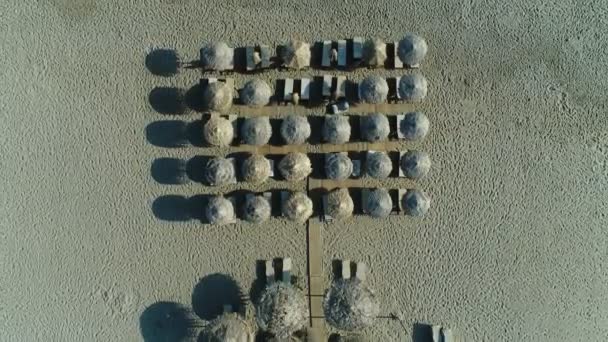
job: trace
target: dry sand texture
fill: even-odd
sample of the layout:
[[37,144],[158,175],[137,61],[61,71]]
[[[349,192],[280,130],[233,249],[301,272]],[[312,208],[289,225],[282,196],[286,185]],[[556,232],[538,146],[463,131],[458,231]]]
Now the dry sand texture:
[[[268,225],[202,226],[196,221],[174,222],[157,219],[151,209],[156,198],[225,191],[191,183],[187,186],[159,184],[151,175],[151,166],[157,158],[191,158],[202,152],[196,147],[165,149],[147,141],[146,127],[160,120],[194,121],[199,115],[168,116],[154,112],[147,98],[157,86],[191,87],[201,75],[192,69],[172,78],[155,77],[145,68],[145,56],[154,47],[176,48],[184,60],[196,58],[202,42],[222,39],[235,46],[263,42],[274,45],[294,37],[309,41],[371,35],[395,41],[411,30],[427,38],[430,49],[422,68],[429,81],[429,96],[419,107],[431,120],[430,136],[415,147],[430,153],[434,163],[429,177],[419,184],[434,198],[430,213],[420,221],[399,216],[381,220],[360,218],[326,227],[324,260],[328,275],[334,257],[366,262],[371,271],[369,280],[379,293],[383,312],[400,311],[406,320],[406,331],[393,321],[383,320],[363,333],[373,341],[410,341],[414,323],[440,323],[464,332],[468,341],[592,341],[608,336],[608,218],[608,124],[606,93],[608,86],[608,1],[366,1],[211,1],[178,0],[118,1],[1,1],[0,5],[0,76],[1,152],[0,341],[131,341],[193,334],[186,325],[200,322],[187,310],[192,307],[205,319],[217,312],[212,294],[225,283],[231,298],[237,298],[239,287],[246,294],[255,276],[255,260],[291,255],[297,276],[306,273],[305,228],[273,218]],[[268,80],[304,72],[282,73],[274,71],[261,75]],[[363,70],[348,75],[358,81],[369,73]],[[402,71],[378,71],[382,75],[400,75]],[[291,188],[304,190],[304,182]]]

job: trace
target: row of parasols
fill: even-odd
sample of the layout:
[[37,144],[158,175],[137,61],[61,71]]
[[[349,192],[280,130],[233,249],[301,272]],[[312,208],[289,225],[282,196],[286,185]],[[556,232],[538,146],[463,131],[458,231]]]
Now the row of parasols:
[[[229,111],[235,100],[235,85],[231,82],[214,80],[204,87],[202,95],[202,103],[209,112],[225,113]],[[428,94],[428,81],[421,73],[413,72],[396,79],[394,100],[410,102],[421,102]],[[370,75],[362,80],[357,86],[357,101],[361,103],[377,104],[386,103],[389,98],[390,88],[387,79],[377,75]],[[263,107],[270,104],[274,92],[269,83],[258,78],[247,81],[238,92],[238,101],[243,105],[254,107]],[[290,95],[294,104],[298,104],[301,94],[296,92]],[[300,92],[308,91],[301,88]]]
[[[272,265],[266,265],[266,284],[259,297],[254,303],[257,327],[273,341],[299,341],[306,334],[305,330],[308,324],[311,314],[309,310],[308,300],[301,290],[291,283],[291,258],[284,258],[282,262],[282,268],[277,279]],[[373,325],[380,313],[380,306],[374,290],[368,285],[366,279],[367,268],[365,264],[359,263],[354,264],[355,271],[351,270],[350,261],[344,260],[342,264],[341,274],[335,278],[323,297],[323,315],[328,324],[339,331],[349,333],[363,329]],[[239,313],[233,312],[234,307],[226,306],[223,314],[209,323],[205,328],[202,335],[205,341],[227,341],[250,342],[254,341],[255,330],[248,320]]]
[[[269,117],[263,116],[244,118],[240,123],[240,127],[235,127],[234,121],[229,118],[218,116],[213,116],[203,125],[203,138],[208,145],[219,147],[227,147],[234,143],[235,137],[239,136],[241,143],[248,145],[260,146],[269,144],[273,134],[273,128]],[[362,116],[349,116],[359,119],[359,135],[362,140],[369,142],[379,142],[388,140],[391,135],[391,124],[387,115],[378,113]],[[412,112],[396,116],[396,136],[406,140],[415,141],[423,139],[428,133],[430,124],[428,118],[421,112]],[[311,136],[312,129],[308,117],[297,115],[289,115],[281,120],[279,132],[282,141],[288,145],[298,145],[306,143]],[[324,116],[321,132],[323,142],[333,144],[343,144],[349,142],[353,133],[351,122],[348,116],[337,114]]]
[[[388,61],[392,59],[392,68],[399,68],[406,67],[417,68],[427,55],[428,47],[425,39],[415,34],[406,34],[401,40],[387,44],[382,39],[378,38],[364,40],[358,36],[351,40],[325,41],[321,42],[321,52],[318,57],[319,61],[313,61],[311,44],[297,40],[292,40],[280,46],[277,50],[277,56],[274,56],[272,50],[266,45],[245,48],[245,70],[250,71],[269,68],[275,66],[296,70],[305,69],[315,64],[323,68],[339,67],[344,68],[366,66],[372,68],[385,66]],[[204,45],[200,52],[200,65],[204,70],[223,71],[231,71],[235,69],[235,49],[224,42],[216,42]]]

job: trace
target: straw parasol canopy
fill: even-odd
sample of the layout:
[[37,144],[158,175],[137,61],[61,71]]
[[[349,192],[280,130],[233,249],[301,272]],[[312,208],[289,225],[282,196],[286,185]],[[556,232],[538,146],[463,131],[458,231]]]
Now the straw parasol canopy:
[[366,173],[371,177],[378,179],[384,179],[388,177],[392,171],[393,167],[392,161],[386,152],[369,152],[367,156],[365,163],[366,169]]
[[232,161],[228,159],[221,157],[213,157],[207,161],[205,168],[204,177],[206,183],[211,186],[218,186],[232,183],[236,180],[235,173],[234,165]]
[[428,211],[430,207],[430,203],[431,199],[427,194],[421,191],[417,190],[408,190],[402,200],[402,206],[405,211],[408,215],[417,217],[424,216]]
[[269,160],[265,156],[257,154],[253,154],[246,158],[241,167],[241,173],[244,181],[254,183],[260,183],[266,180],[270,177],[271,172],[271,168]]
[[399,129],[404,137],[408,140],[420,140],[424,138],[428,133],[430,125],[429,118],[428,120],[427,116],[420,112],[412,112],[406,114],[401,122],[400,121]]
[[210,199],[205,210],[205,216],[210,224],[214,224],[221,225],[230,223],[234,222],[235,218],[235,213],[233,205],[231,201],[221,196],[215,196]]
[[388,119],[385,114],[375,113],[368,116],[361,117],[361,134],[363,139],[367,141],[372,142],[382,141],[387,139],[390,132],[390,127]]
[[243,209],[243,219],[250,222],[255,223],[260,223],[266,221],[270,217],[271,213],[271,207],[270,203],[268,199],[264,197],[259,195],[253,196],[248,196],[245,201]]
[[408,34],[398,43],[397,52],[398,56],[403,63],[409,66],[418,66],[426,56],[428,49],[426,41],[421,37],[417,35],[413,34]]
[[334,115],[330,116],[326,116],[324,120],[324,124],[322,128],[322,134],[324,141],[334,144],[342,144],[348,142],[350,139],[351,131],[351,127],[349,121],[347,117],[342,115]]
[[232,341],[236,342],[249,341],[251,336],[256,332],[250,323],[235,313],[225,313],[212,321],[205,328],[202,333],[202,341],[209,342],[219,342]]
[[297,152],[293,152],[284,156],[279,163],[278,168],[282,176],[285,180],[294,182],[302,180],[309,176],[312,171],[312,167],[311,162],[307,155],[303,153]]
[[366,200],[365,205],[366,211],[370,216],[378,218],[384,218],[388,216],[391,212],[393,208],[393,205],[391,197],[389,193],[386,189],[378,188],[380,189],[375,189],[369,192]]
[[241,132],[241,136],[245,144],[260,146],[268,143],[271,137],[272,133],[272,129],[269,117],[250,117],[244,119],[240,132]]
[[342,188],[340,189],[336,189],[332,191],[327,194],[326,201],[325,214],[330,216],[335,219],[340,220],[345,219],[352,216],[354,208],[354,203],[349,193],[348,189]]
[[272,95],[272,90],[269,84],[263,80],[257,79],[253,79],[246,83],[241,90],[240,94],[240,98],[241,102],[245,105],[256,107],[261,107],[266,105],[270,102],[270,98]]
[[256,307],[256,318],[259,328],[270,333],[280,339],[288,339],[291,335],[307,326],[309,314],[308,302],[304,294],[290,284],[282,282],[274,282],[266,287],[262,293]]
[[225,43],[221,42],[205,45],[201,50],[201,63],[204,69],[211,70],[221,71],[229,69],[232,69],[233,65],[234,57],[234,50]]
[[340,330],[351,331],[359,330],[373,325],[380,311],[379,304],[374,291],[356,278],[340,279],[335,280],[325,296],[323,306],[326,320],[331,326]]
[[311,134],[311,127],[306,117],[297,115],[290,115],[283,119],[281,124],[280,131],[282,137],[287,144],[304,144]]
[[325,171],[326,175],[329,179],[342,180],[346,179],[350,177],[353,171],[353,164],[351,160],[345,152],[338,152],[334,153],[330,153],[326,155],[325,164]]
[[203,128],[203,136],[205,140],[209,145],[214,146],[221,147],[225,147],[229,146],[232,142],[234,137],[234,128],[231,122],[224,118],[216,116],[212,116],[205,124]]
[[234,90],[232,86],[225,82],[215,82],[207,85],[203,93],[203,102],[206,107],[208,111],[214,112],[225,113],[231,108],[233,101],[234,94]]
[[375,104],[382,103],[386,102],[389,90],[388,84],[386,80],[382,77],[377,75],[371,75],[366,78],[360,83],[358,88],[360,101],[367,103]]
[[297,40],[293,40],[286,44],[281,51],[280,57],[282,61],[284,66],[294,69],[300,69],[305,68],[310,66],[311,57],[311,53],[310,44]]
[[373,67],[383,67],[387,58],[387,46],[381,39],[377,38],[376,39],[368,40],[364,43],[363,50],[363,59],[368,66]]
[[431,167],[431,160],[427,152],[417,151],[412,150],[405,153],[401,158],[400,162],[400,166],[405,176],[411,179],[419,179],[427,175]]
[[282,212],[284,216],[293,221],[299,222],[303,222],[307,220],[312,216],[313,212],[313,204],[311,199],[305,194],[301,192],[293,192],[286,201],[283,202],[282,208]]
[[428,90],[428,83],[426,79],[422,74],[418,73],[414,73],[403,76],[400,80],[399,85],[399,94],[402,99],[406,101],[417,102],[422,100],[426,97]]

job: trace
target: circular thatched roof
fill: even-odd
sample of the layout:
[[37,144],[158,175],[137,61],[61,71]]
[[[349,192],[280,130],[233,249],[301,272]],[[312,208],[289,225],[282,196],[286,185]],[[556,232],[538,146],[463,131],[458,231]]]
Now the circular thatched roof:
[[305,194],[301,192],[293,192],[289,197],[282,205],[282,212],[284,216],[293,221],[299,222],[303,222],[307,220],[312,216],[313,212],[313,204],[311,199]]
[[377,38],[372,40],[368,40],[364,43],[363,50],[363,59],[366,65],[373,67],[383,67],[387,58],[387,48],[385,43],[380,39]]
[[213,157],[206,162],[205,168],[204,177],[207,184],[213,186],[218,186],[231,183],[236,180],[235,173],[234,165],[232,161],[228,159],[221,157]]
[[428,90],[428,83],[426,79],[422,74],[418,73],[414,73],[403,76],[400,80],[399,85],[399,94],[402,99],[406,101],[417,102],[422,100],[426,97]]
[[373,325],[380,311],[379,304],[374,292],[357,278],[352,278],[348,279],[339,279],[335,281],[325,295],[324,304],[324,310],[326,321],[332,326],[340,330],[350,331],[359,330]]
[[352,216],[354,208],[354,203],[349,193],[348,189],[343,188],[339,189],[335,189],[327,194],[326,201],[325,214],[330,216],[335,219],[341,220]]
[[203,93],[203,102],[207,109],[212,112],[224,113],[228,111],[231,107],[233,102],[234,93],[234,89],[228,84],[224,82],[215,82],[207,85]]
[[260,183],[268,179],[271,173],[271,168],[269,160],[265,156],[257,154],[253,154],[245,159],[241,167],[241,173],[244,181],[254,183]]
[[382,103],[386,102],[389,90],[388,84],[386,80],[382,77],[377,75],[371,75],[366,78],[360,83],[358,88],[360,101],[375,104]]
[[233,68],[234,54],[234,50],[229,47],[226,43],[222,42],[217,43],[209,44],[205,46],[201,49],[201,63],[204,69],[221,71]]
[[346,179],[350,177],[353,171],[353,164],[351,160],[345,152],[338,152],[334,153],[330,153],[326,155],[325,164],[325,170],[326,176],[330,179],[342,180]]
[[271,207],[270,203],[268,199],[264,197],[259,195],[253,196],[248,196],[245,201],[243,209],[243,218],[247,221],[254,223],[260,223],[266,221],[270,217],[271,213]]
[[405,153],[401,158],[400,162],[400,166],[405,176],[412,179],[419,179],[425,176],[429,171],[431,167],[431,160],[429,156],[426,152],[412,150]]
[[270,98],[272,95],[272,90],[269,84],[263,80],[257,79],[253,79],[246,83],[240,92],[240,98],[241,102],[245,105],[256,107],[261,107],[266,105],[270,102]]
[[366,173],[371,177],[379,179],[384,179],[388,177],[392,171],[393,167],[392,161],[386,152],[369,152],[367,156],[365,163]]
[[292,152],[284,156],[280,162],[279,161],[278,169],[282,176],[285,180],[293,182],[302,180],[309,176],[312,171],[312,167],[311,162],[307,155],[303,153],[296,152]]
[[220,147],[225,147],[229,146],[232,142],[234,137],[234,128],[231,121],[221,117],[213,116],[204,124],[203,130],[203,136],[206,142],[210,145]]
[[423,216],[427,213],[430,207],[430,203],[431,199],[427,194],[421,191],[417,190],[408,190],[402,200],[402,206],[407,214],[411,216],[417,216],[415,217]]
[[383,141],[387,139],[390,132],[390,127],[388,119],[385,114],[375,113],[361,118],[361,135],[364,140],[371,142]]
[[420,112],[412,112],[406,114],[401,122],[400,121],[399,129],[403,135],[407,140],[420,140],[424,138],[428,133],[430,125],[429,118],[428,120],[427,116]]
[[262,293],[256,307],[256,318],[259,328],[272,334],[279,339],[287,339],[296,332],[306,327],[308,323],[309,313],[308,302],[304,294],[291,285],[281,282],[274,282],[266,287]]
[[375,189],[369,192],[365,203],[365,207],[368,214],[373,217],[379,218],[383,218],[388,216],[391,212],[393,208],[392,198],[389,193],[386,189],[378,188],[380,189]]
[[241,131],[241,137],[245,144],[254,145],[260,146],[268,143],[272,135],[272,129],[269,117],[248,117],[250,118],[245,118],[241,126],[240,133]]
[[254,335],[255,331],[254,328],[245,320],[235,313],[225,313],[212,321],[211,321],[209,325],[205,327],[201,335],[202,341],[209,342],[218,342],[233,341],[237,342],[244,341],[249,341],[249,337]]
[[310,136],[311,132],[311,127],[306,117],[297,115],[290,115],[284,118],[281,124],[280,131],[282,137],[287,144],[301,144],[305,143]]
[[421,37],[417,35],[411,34],[407,34],[398,44],[397,53],[401,61],[405,64],[409,66],[416,66],[420,64],[427,54],[428,48],[426,41]]
[[281,51],[280,57],[282,61],[284,66],[295,69],[300,69],[305,68],[310,66],[311,56],[311,51],[310,44],[301,41],[293,40],[286,44]]
[[324,141],[334,144],[342,144],[348,142],[350,139],[351,132],[351,128],[348,117],[341,115],[333,115],[329,116],[325,116],[324,123],[322,130],[322,134]]
[[219,196],[215,196],[210,199],[207,205],[205,212],[205,216],[210,224],[215,224],[219,225],[226,224],[234,222],[235,218],[235,214],[233,205],[231,201],[223,197]]

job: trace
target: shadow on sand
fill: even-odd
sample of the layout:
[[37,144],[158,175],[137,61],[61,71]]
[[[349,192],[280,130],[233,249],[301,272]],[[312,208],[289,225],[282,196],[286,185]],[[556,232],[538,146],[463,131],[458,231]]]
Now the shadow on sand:
[[217,317],[223,313],[224,305],[230,305],[233,311],[244,314],[245,300],[242,290],[236,281],[231,277],[224,274],[216,273],[205,276],[198,282],[193,291],[192,296],[192,306],[195,313],[201,318],[205,320],[211,320]]
[[197,336],[197,329],[201,326],[193,311],[186,307],[180,304],[172,302],[158,302],[147,307],[141,315],[139,321],[141,334],[145,342],[161,342],[189,340]]
[[147,69],[153,74],[158,76],[169,77],[173,76],[179,72],[179,68],[181,63],[178,55],[176,51],[172,49],[161,48],[152,51],[146,56],[145,63]]

